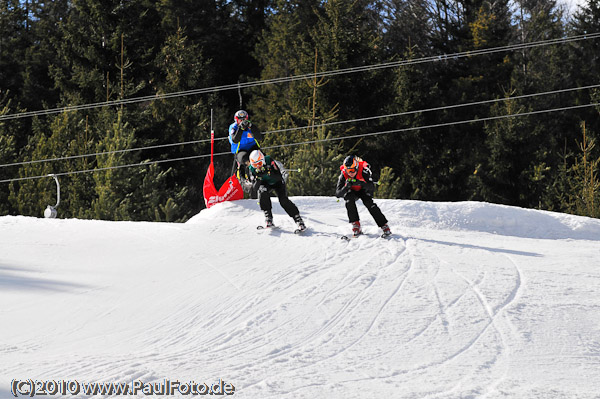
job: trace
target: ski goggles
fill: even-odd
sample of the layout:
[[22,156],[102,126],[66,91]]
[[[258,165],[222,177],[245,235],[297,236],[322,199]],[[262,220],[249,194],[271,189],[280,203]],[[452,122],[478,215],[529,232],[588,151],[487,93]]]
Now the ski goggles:
[[263,157],[260,158],[260,159],[253,161],[251,161],[251,165],[258,171],[260,171],[264,168],[265,164],[265,161]]
[[353,174],[357,172],[358,168],[358,162],[354,159],[351,165],[344,165],[344,169],[347,173],[351,173]]

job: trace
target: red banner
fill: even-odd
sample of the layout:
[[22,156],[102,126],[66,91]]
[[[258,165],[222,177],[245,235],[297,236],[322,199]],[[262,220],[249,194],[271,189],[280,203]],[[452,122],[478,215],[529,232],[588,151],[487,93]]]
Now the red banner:
[[231,201],[243,199],[243,191],[240,183],[236,176],[234,175],[229,178],[217,192],[213,182],[214,170],[214,166],[211,162],[204,181],[203,190],[206,207],[209,208],[214,205],[226,201]]
[[211,162],[204,180],[203,191],[206,207],[209,208],[214,205],[221,202],[243,199],[244,194],[240,183],[236,176],[234,175],[229,178],[218,191],[217,191],[213,181],[214,175],[213,153],[214,143],[214,132],[211,130]]

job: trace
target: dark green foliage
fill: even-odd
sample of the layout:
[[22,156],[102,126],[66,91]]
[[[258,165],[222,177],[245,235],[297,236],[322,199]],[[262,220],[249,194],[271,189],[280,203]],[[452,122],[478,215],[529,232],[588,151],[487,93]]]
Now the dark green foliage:
[[596,145],[597,142],[594,134],[586,130],[586,125],[582,123],[582,137],[578,144],[580,151],[575,158],[574,164],[568,169],[563,170],[565,183],[563,192],[561,197],[563,209],[571,213],[598,218],[600,215],[600,154]]
[[[15,137],[20,126],[16,123],[11,124],[0,121],[0,165],[6,165],[16,162],[16,142]],[[10,209],[8,201],[9,194],[8,183],[0,183],[4,186],[0,186],[0,215],[8,214]],[[0,116],[9,114],[15,111],[11,106],[11,102],[6,94],[0,92]],[[14,167],[0,166],[0,180],[11,179],[11,174],[16,168]]]
[[[0,185],[0,214],[41,215],[46,206],[56,201],[54,181],[45,175],[60,174],[61,192],[60,216],[117,220],[185,221],[203,208],[202,183],[209,163],[210,111],[214,109],[215,153],[228,152],[227,129],[237,108],[248,109],[252,122],[266,133],[262,148],[289,168],[302,170],[290,173],[289,192],[293,195],[332,195],[343,157],[352,152],[370,163],[378,181],[377,197],[451,201],[476,200],[562,211],[598,217],[597,188],[598,150],[596,134],[600,129],[600,107],[503,118],[507,115],[600,102],[599,91],[581,90],[516,100],[512,97],[600,83],[600,39],[591,39],[565,44],[416,63],[324,77],[320,73],[399,61],[600,32],[600,0],[588,0],[569,20],[555,1],[419,0],[173,0],[149,1],[56,0],[52,1],[0,2],[0,117],[22,112],[94,103],[96,108],[16,119],[0,119],[0,165],[24,161],[20,166],[0,167]],[[190,95],[190,90],[302,75],[305,79]],[[217,187],[230,175],[233,154],[215,156]],[[118,105],[109,102],[159,94],[172,97]],[[486,102],[475,106],[456,106],[477,101]],[[586,127],[585,139],[581,139],[583,120]]]
[[374,195],[375,198],[383,198],[394,199],[399,197],[400,193],[400,184],[399,180],[395,177],[394,173],[390,167],[385,167],[381,170]]

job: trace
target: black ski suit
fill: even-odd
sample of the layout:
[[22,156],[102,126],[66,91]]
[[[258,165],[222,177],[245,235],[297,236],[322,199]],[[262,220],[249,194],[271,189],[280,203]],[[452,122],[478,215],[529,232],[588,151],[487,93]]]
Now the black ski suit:
[[[378,226],[382,227],[388,222],[379,207],[373,202],[373,195],[375,187],[372,178],[371,170],[367,167],[363,167],[361,173],[363,181],[357,175],[353,182],[347,180],[343,172],[341,172],[336,187],[336,197],[344,199],[350,223],[356,222],[360,220],[356,204],[357,199],[361,199]],[[360,190],[353,189],[350,187],[356,187],[361,186]]]
[[259,201],[260,208],[264,211],[267,216],[271,216],[272,204],[270,197],[270,191],[274,190],[279,199],[279,203],[286,212],[292,218],[300,214],[296,205],[288,198],[285,181],[275,161],[271,160],[270,156],[265,156],[265,166],[259,170],[255,169],[253,166],[249,166],[250,175],[254,180],[252,192],[257,192]]

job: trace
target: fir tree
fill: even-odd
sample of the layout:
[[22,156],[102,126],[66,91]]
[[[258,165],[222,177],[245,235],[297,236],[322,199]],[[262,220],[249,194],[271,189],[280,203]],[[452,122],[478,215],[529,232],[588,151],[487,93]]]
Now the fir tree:
[[[498,119],[485,123],[484,127],[486,134],[486,151],[488,155],[483,162],[475,167],[471,178],[475,185],[475,193],[473,198],[496,203],[515,205],[530,205],[539,201],[539,197],[541,190],[539,186],[542,177],[541,170],[536,158],[532,156],[539,151],[539,141],[543,135],[541,128],[530,125],[525,117],[509,117]],[[528,109],[516,100],[510,100],[513,91],[505,93],[505,100],[492,106],[492,116],[501,116],[522,113]]]
[[[218,99],[214,95],[207,98],[198,96],[172,98],[154,101],[146,112],[148,115],[146,129],[160,131],[161,137],[153,140],[153,144],[163,144],[206,140],[210,137],[208,126],[210,111],[210,103],[217,103]],[[176,32],[168,36],[156,60],[157,65],[161,78],[155,88],[158,94],[184,91],[207,85],[212,76],[208,61],[205,60],[199,47],[189,41],[182,28],[178,28]],[[202,203],[202,174],[208,165],[208,158],[186,160],[184,168],[175,168],[169,169],[170,178],[161,189],[171,201],[177,199],[177,207],[169,206],[169,218],[184,220],[195,214]],[[199,154],[209,154],[211,145],[206,141],[202,144],[173,146],[159,149],[148,153],[155,159],[174,159],[191,157]],[[144,132],[142,137],[149,137]]]
[[[47,205],[54,205],[56,198],[56,189],[53,179],[45,177],[50,174],[60,175],[64,173],[83,170],[89,165],[87,159],[79,157],[83,152],[86,145],[82,127],[83,121],[72,113],[62,113],[51,118],[51,125],[46,129],[45,125],[38,119],[34,119],[32,126],[34,134],[30,138],[29,143],[21,150],[20,160],[32,162],[22,165],[19,171],[19,177],[24,178],[39,177],[31,180],[24,180],[13,186],[10,198],[12,204],[20,214],[38,216],[42,214]],[[93,194],[89,183],[90,175],[85,173],[59,176],[61,184],[61,203],[59,209],[60,217],[85,217],[90,205]],[[40,161],[54,158],[68,158],[58,161]]]
[[[12,123],[7,123],[0,120],[0,165],[4,165],[16,162],[16,154],[15,135],[19,128],[19,122],[12,121]],[[8,202],[9,192],[9,182],[0,183],[0,215],[5,215],[12,212]],[[6,115],[12,113],[11,102],[4,93],[0,92],[0,116]],[[17,176],[12,174],[17,169],[14,167],[6,167],[0,166],[0,180],[8,180]]]
[[384,167],[380,173],[379,178],[374,195],[375,198],[385,198],[392,199],[399,198],[401,188],[399,179],[395,177],[393,170],[389,167]]
[[132,148],[134,143],[134,129],[127,123],[123,122],[123,110],[114,112],[109,108],[105,108],[101,113],[98,123],[100,140],[96,147],[96,152],[108,154],[97,156],[96,167],[98,171],[93,174],[95,185],[96,198],[91,205],[94,219],[115,220],[134,220],[133,209],[139,209],[140,204],[132,204],[131,199],[132,193],[138,186],[131,169],[120,169],[119,166],[126,165],[132,161],[131,156],[126,152],[117,152]]
[[596,140],[590,132],[586,130],[586,125],[582,122],[582,139],[578,144],[580,152],[573,166],[569,169],[570,181],[570,190],[566,204],[567,211],[579,215],[594,217],[600,217],[600,179],[598,175],[600,172],[600,159],[596,147]]

